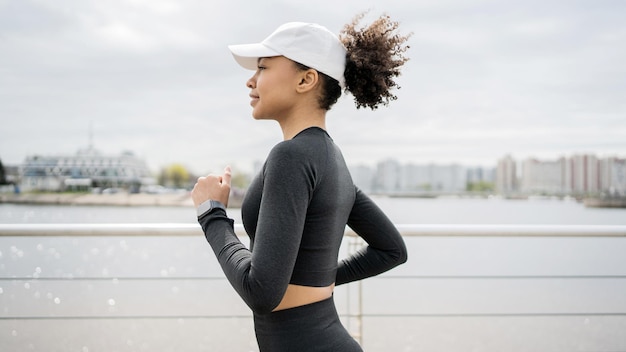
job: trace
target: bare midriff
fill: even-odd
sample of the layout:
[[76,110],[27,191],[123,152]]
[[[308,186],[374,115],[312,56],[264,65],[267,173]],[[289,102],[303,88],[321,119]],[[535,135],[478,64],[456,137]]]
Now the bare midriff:
[[331,297],[335,286],[334,283],[332,285],[325,287],[317,287],[305,286],[289,284],[285,293],[280,303],[273,311],[277,311],[301,306],[322,301]]

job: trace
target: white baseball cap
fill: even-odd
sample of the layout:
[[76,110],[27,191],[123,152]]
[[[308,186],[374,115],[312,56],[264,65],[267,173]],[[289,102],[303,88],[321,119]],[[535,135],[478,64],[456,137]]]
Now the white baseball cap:
[[345,85],[344,75],[346,56],[346,50],[337,36],[324,27],[317,24],[298,22],[291,22],[282,25],[260,43],[251,44],[233,45],[228,46],[235,59],[242,67],[252,70],[257,70],[258,58],[266,57],[283,56],[323,73],[337,80],[343,89]]

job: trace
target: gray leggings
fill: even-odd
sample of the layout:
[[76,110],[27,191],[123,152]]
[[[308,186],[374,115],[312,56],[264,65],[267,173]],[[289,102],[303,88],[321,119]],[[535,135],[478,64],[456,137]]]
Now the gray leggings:
[[306,352],[321,351],[362,352],[362,349],[343,326],[340,321],[335,307],[333,297],[323,301],[262,315],[254,314],[255,330],[258,344],[261,352]]

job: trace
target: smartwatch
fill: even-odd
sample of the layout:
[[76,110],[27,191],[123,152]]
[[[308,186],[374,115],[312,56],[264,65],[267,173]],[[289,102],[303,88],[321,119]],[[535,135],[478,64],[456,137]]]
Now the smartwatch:
[[215,200],[208,199],[210,200],[204,201],[206,202],[201,203],[197,209],[197,215],[199,218],[203,216],[204,215],[209,213],[215,209],[221,209],[225,211],[226,207],[220,202]]

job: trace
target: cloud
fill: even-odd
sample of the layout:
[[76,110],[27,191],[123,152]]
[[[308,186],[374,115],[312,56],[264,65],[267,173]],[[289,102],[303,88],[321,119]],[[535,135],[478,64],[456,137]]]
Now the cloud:
[[282,136],[276,123],[252,121],[245,81],[252,73],[238,67],[225,47],[229,44],[260,41],[281,23],[294,20],[319,22],[338,32],[358,11],[370,9],[369,18],[385,12],[400,21],[403,32],[413,32],[409,60],[399,80],[398,100],[374,112],[355,109],[348,94],[327,116],[331,135],[341,146],[349,162],[370,162],[394,156],[404,160],[490,164],[506,153],[552,157],[581,151],[626,155],[626,100],[626,25],[620,15],[626,12],[626,3],[611,1],[521,1],[457,0],[406,2],[360,1],[305,1],[225,2],[130,0],[97,1],[65,0],[50,2],[8,0],[0,3],[0,157],[5,164],[19,164],[27,155],[72,153],[88,144],[90,123],[93,127],[95,146],[107,154],[130,150],[145,158],[153,170],[172,162],[182,162],[198,173],[221,169],[227,162],[248,169],[254,160],[262,160]]

